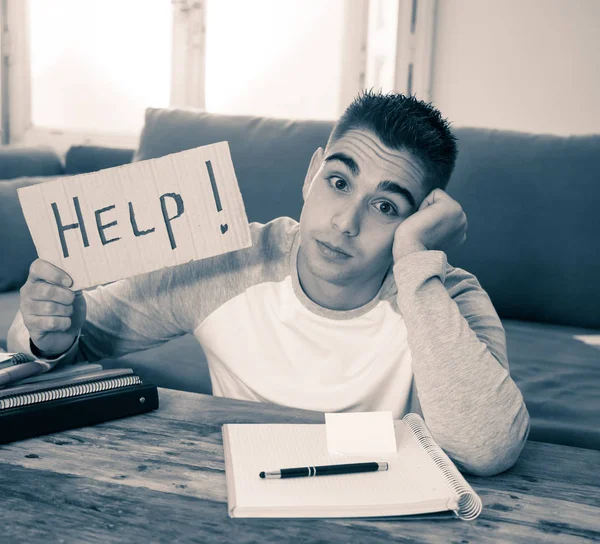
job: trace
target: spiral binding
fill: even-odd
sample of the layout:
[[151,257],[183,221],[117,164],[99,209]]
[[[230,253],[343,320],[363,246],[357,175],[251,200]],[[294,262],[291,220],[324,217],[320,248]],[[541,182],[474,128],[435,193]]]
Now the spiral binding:
[[478,517],[482,510],[482,503],[479,497],[452,463],[446,454],[434,441],[423,419],[417,414],[412,413],[407,415],[402,419],[410,429],[421,445],[435,464],[441,471],[450,488],[454,491],[458,498],[458,509],[454,511],[458,518],[465,520],[472,520]]
[[116,378],[86,382],[79,384],[70,386],[66,386],[29,393],[12,396],[0,399],[0,410],[34,404],[49,401],[77,396],[92,393],[134,385],[142,383],[140,376],[124,376]]

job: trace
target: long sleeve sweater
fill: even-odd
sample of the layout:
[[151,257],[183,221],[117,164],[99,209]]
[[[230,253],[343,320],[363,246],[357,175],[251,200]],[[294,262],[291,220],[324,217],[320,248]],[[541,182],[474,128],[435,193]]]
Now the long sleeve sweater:
[[[363,306],[346,312],[326,309],[313,302],[302,290],[296,269],[300,243],[299,224],[287,217],[265,224],[251,224],[253,245],[246,249],[130,278],[84,292],[87,304],[87,318],[79,339],[61,359],[94,361],[150,348],[187,333],[193,334],[204,349],[215,395],[327,412],[391,410],[396,419],[411,411],[422,414],[433,436],[462,471],[489,476],[507,469],[516,461],[529,432],[529,417],[521,394],[509,373],[504,330],[489,298],[473,275],[449,265],[442,251],[425,251],[407,255],[396,262],[386,277],[377,296]],[[9,332],[9,350],[29,352],[29,334],[19,313]]]

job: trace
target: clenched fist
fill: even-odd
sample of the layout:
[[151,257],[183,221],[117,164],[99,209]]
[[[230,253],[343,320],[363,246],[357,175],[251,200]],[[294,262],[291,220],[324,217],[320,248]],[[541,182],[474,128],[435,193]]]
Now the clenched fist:
[[466,240],[467,218],[460,204],[449,196],[446,192],[440,189],[435,189],[427,195],[416,212],[401,223],[396,230],[393,245],[393,257],[395,262],[403,256],[416,251],[431,250],[446,250],[452,247],[460,245]]
[[29,331],[31,340],[44,357],[50,357],[57,356],[65,352],[73,343],[85,321],[86,313],[86,302],[80,291],[75,293],[69,288],[72,284],[72,280],[67,273],[46,261],[37,258],[31,265],[27,281],[20,291],[20,307],[24,323]]

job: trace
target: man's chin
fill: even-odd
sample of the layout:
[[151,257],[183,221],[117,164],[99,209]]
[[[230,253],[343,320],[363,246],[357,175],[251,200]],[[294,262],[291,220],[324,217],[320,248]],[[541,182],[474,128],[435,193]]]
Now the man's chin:
[[347,261],[338,262],[325,259],[319,255],[308,254],[305,264],[309,273],[316,278],[322,281],[341,286],[349,284],[353,276],[353,272]]

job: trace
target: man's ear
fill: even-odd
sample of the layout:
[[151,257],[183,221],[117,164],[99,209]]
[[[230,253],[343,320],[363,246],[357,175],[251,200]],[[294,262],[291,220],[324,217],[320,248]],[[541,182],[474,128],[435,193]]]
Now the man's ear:
[[323,161],[324,151],[320,146],[313,154],[309,167],[306,174],[304,182],[302,191],[303,199],[306,200],[309,190],[313,180],[320,168]]

